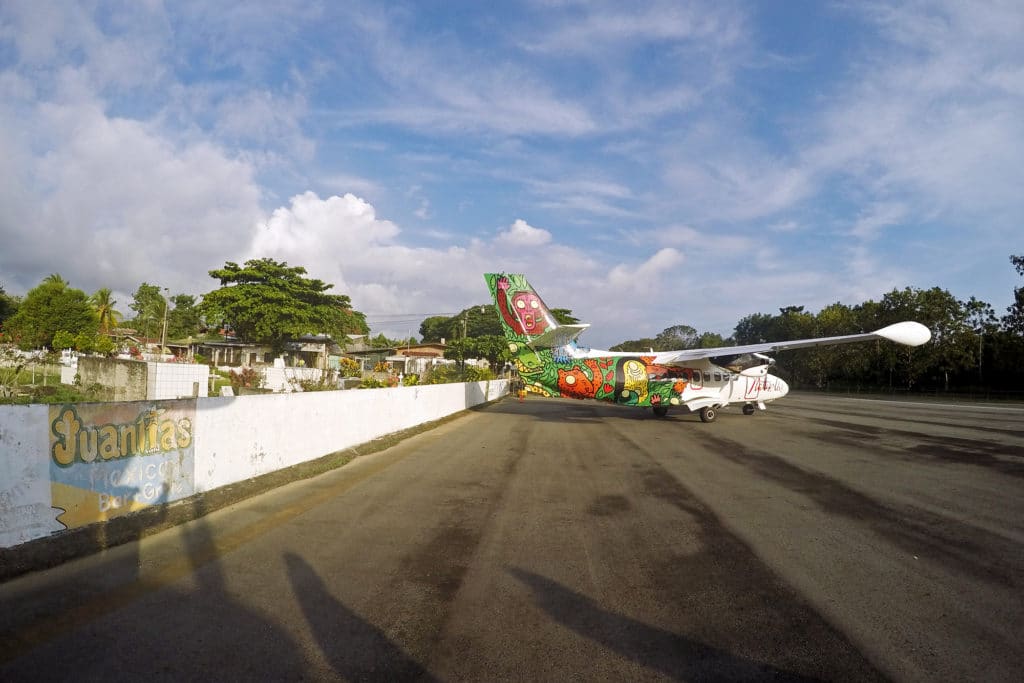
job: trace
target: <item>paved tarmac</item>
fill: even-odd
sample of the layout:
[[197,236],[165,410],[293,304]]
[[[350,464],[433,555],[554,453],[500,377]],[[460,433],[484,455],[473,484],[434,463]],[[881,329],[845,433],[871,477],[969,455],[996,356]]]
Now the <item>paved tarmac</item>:
[[711,425],[681,414],[658,420],[647,412],[588,402],[549,399],[501,400],[320,477],[294,483],[154,536],[0,585],[0,680],[744,680],[1020,680],[1024,649],[1024,408],[881,402],[797,394],[750,418],[728,409]]

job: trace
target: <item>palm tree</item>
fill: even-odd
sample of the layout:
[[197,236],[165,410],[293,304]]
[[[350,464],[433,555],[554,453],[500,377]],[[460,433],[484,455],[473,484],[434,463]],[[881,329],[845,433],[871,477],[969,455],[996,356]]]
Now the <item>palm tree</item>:
[[69,283],[61,277],[63,276],[56,273],[52,273],[42,280],[42,284],[54,284],[58,285],[62,288],[67,287]]
[[90,301],[99,318],[100,330],[103,334],[109,334],[110,329],[118,324],[122,317],[120,313],[113,308],[117,302],[111,298],[112,293],[110,289],[105,287],[99,289],[90,297]]

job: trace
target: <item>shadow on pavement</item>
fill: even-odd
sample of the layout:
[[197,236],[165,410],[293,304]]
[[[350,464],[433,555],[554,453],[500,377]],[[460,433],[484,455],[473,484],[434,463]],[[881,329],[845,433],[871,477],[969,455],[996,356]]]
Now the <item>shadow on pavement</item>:
[[316,641],[328,663],[337,674],[349,680],[408,680],[431,681],[437,680],[378,628],[367,622],[336,599],[330,592],[324,582],[307,562],[292,552],[284,556],[291,586]]
[[818,680],[778,669],[770,665],[745,658],[681,635],[648,625],[629,617],[606,610],[592,600],[550,579],[522,569],[513,567],[507,569],[508,573],[532,590],[535,604],[557,622],[579,634],[635,662],[678,680],[720,680],[725,681],[748,680],[809,681]]

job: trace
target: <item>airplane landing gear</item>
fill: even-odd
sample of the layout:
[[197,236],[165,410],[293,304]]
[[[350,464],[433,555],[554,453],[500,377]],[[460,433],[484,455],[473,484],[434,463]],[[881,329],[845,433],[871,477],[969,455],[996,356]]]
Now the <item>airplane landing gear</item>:
[[713,422],[716,419],[717,415],[715,408],[710,406],[706,406],[708,407],[701,408],[699,413],[701,421],[707,423]]
[[664,406],[653,406],[652,409],[654,415],[659,418],[662,418],[666,416],[668,412],[668,408]]
[[744,405],[742,410],[744,415],[753,415],[755,412],[755,406],[751,404]]

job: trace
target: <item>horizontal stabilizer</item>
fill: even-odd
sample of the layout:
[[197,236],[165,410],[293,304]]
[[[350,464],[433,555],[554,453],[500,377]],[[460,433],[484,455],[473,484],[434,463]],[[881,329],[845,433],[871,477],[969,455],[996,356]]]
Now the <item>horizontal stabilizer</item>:
[[574,324],[572,325],[560,325],[557,327],[549,329],[545,332],[529,341],[529,345],[535,348],[555,348],[567,345],[574,340],[591,325],[587,324]]

